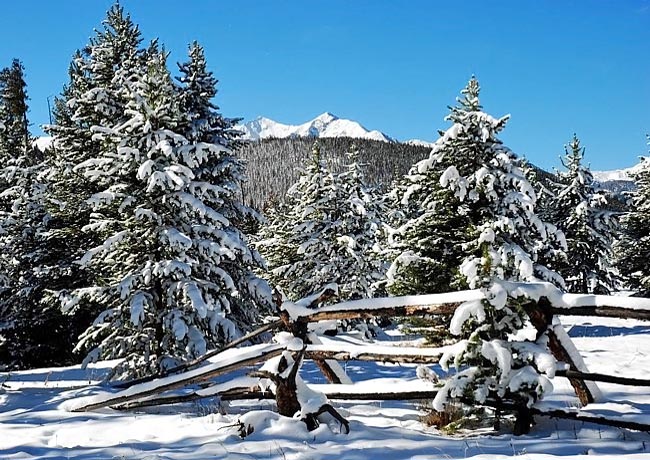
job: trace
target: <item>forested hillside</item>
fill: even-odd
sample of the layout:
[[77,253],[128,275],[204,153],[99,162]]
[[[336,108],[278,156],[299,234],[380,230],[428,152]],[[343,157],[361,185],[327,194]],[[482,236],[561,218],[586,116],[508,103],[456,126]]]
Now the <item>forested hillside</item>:
[[[268,201],[274,199],[282,199],[288,189],[299,177],[298,169],[308,160],[315,137],[292,137],[283,139],[273,138],[243,142],[238,154],[246,163],[246,181],[242,186],[244,204],[262,211]],[[345,154],[353,144],[360,150],[360,163],[365,164],[369,184],[374,185],[385,191],[390,185],[392,180],[405,174],[413,164],[427,157],[432,149],[428,146],[345,137],[336,138],[318,138],[323,158],[333,171],[339,172],[345,163]],[[603,189],[613,192],[610,206],[615,210],[624,210],[623,193],[629,192],[634,183],[630,181],[621,181],[611,180],[599,184]],[[534,165],[530,165],[539,181],[547,187],[554,181],[556,175]]]
[[[310,137],[282,139],[268,139],[243,143],[239,155],[246,161],[248,181],[242,186],[245,204],[261,210],[269,199],[283,197],[291,184],[295,183],[299,175],[297,168],[302,166],[309,157],[315,139]],[[345,164],[345,154],[353,143],[360,149],[360,163],[367,165],[367,176],[370,183],[385,189],[395,177],[405,174],[412,165],[428,156],[431,148],[401,143],[392,143],[363,139],[339,138],[319,138],[322,156],[332,170],[339,172]]]

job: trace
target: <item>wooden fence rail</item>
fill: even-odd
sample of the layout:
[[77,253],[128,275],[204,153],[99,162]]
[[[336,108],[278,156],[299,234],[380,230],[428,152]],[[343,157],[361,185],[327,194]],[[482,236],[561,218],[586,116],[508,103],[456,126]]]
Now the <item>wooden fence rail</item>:
[[[300,356],[315,361],[331,383],[349,383],[338,361],[369,361],[399,363],[436,364],[448,347],[437,348],[341,346],[323,345],[317,335],[309,331],[309,324],[321,321],[381,317],[436,315],[452,315],[463,302],[482,300],[484,296],[481,290],[462,291],[451,293],[351,301],[319,308],[320,303],[335,295],[333,288],[328,288],[300,302],[278,302],[280,319],[265,325],[217,350],[212,351],[190,362],[158,375],[114,385],[122,391],[80,402],[73,411],[85,411],[105,407],[132,409],[163,404],[171,404],[217,396],[226,399],[270,397],[270,393],[249,381],[243,386],[218,385],[189,391],[183,394],[168,394],[170,392],[208,381],[218,376],[233,372],[278,356],[286,349],[283,345],[275,344],[240,348],[241,353],[233,354],[232,349],[258,337],[265,332],[285,330],[304,341],[305,347]],[[547,334],[549,348],[557,360],[568,364],[568,369],[557,370],[556,376],[568,378],[583,406],[594,401],[597,388],[592,382],[604,382],[625,385],[650,386],[650,380],[589,373],[563,328],[553,325],[553,315],[619,317],[650,321],[650,299],[629,299],[614,297],[564,294],[546,283],[504,283],[510,296],[523,306],[539,334]],[[435,396],[436,390],[369,393],[349,392],[332,385],[325,393],[329,399],[404,399],[428,399]],[[594,422],[648,431],[650,425],[618,420],[604,422],[601,418],[569,411],[548,413],[533,408],[531,413]]]

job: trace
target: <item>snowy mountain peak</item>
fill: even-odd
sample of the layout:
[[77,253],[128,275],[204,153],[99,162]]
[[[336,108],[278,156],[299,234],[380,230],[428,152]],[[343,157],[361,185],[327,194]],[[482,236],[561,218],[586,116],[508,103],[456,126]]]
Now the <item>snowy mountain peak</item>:
[[329,112],[324,112],[324,113],[315,118],[313,121],[320,121],[326,124],[338,119],[338,117],[333,114]]
[[435,144],[432,142],[426,141],[419,139],[411,139],[403,142],[406,144],[424,147],[432,148]]
[[249,140],[256,140],[268,138],[311,137],[345,137],[369,139],[387,142],[395,141],[385,134],[377,130],[368,130],[356,121],[339,118],[328,111],[307,122],[299,125],[292,125],[280,123],[265,117],[260,117],[237,127],[243,134],[243,138]]
[[633,176],[641,170],[644,166],[643,161],[642,161],[637,164],[633,166],[628,168],[604,171],[594,171],[592,172],[594,179],[601,183],[605,182],[614,181],[633,181]]

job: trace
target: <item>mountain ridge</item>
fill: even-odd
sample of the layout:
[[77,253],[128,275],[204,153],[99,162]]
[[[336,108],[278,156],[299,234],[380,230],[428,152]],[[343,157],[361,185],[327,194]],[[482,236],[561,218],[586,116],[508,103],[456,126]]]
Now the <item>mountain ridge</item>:
[[258,117],[254,120],[235,126],[243,133],[242,140],[257,140],[271,138],[314,137],[345,137],[366,139],[387,142],[397,142],[393,138],[378,130],[369,130],[356,121],[340,118],[329,112],[325,112],[313,119],[298,125],[285,124],[266,117]]

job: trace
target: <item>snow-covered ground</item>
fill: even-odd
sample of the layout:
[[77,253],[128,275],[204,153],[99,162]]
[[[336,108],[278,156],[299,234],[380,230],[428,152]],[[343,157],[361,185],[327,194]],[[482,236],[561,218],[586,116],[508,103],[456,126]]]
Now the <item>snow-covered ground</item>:
[[[128,459],[151,460],[174,459],[401,459],[464,458],[487,459],[513,457],[538,460],[560,457],[574,459],[603,455],[607,458],[650,459],[650,434],[578,422],[539,418],[530,435],[517,437],[503,433],[464,434],[451,437],[423,425],[418,419],[423,413],[415,402],[333,401],[333,405],[351,422],[351,434],[341,434],[337,423],[333,421],[309,433],[302,422],[277,416],[270,401],[231,402],[228,406],[209,400],[129,412],[104,409],[86,413],[68,412],[75,399],[101,393],[105,388],[86,386],[99,380],[109,364],[103,363],[84,371],[76,367],[35,370],[2,375],[3,389],[0,395],[0,459]],[[631,320],[592,318],[563,318],[577,347],[582,353],[591,371],[629,377],[650,378],[650,324]],[[622,416],[650,424],[650,393],[648,389],[607,384],[599,384],[608,402],[590,406],[584,411]],[[416,378],[416,366],[350,362],[344,367],[354,382],[379,389],[392,384],[422,387],[427,384]],[[566,379],[555,378],[555,392],[543,404],[564,408],[577,402]],[[306,363],[301,373],[304,379],[319,388],[324,379],[313,365]],[[343,335],[331,340],[340,346],[362,344],[355,335]],[[238,433],[239,421],[253,425],[256,430],[243,441]],[[380,343],[387,346],[413,346],[414,342],[396,341]]]

